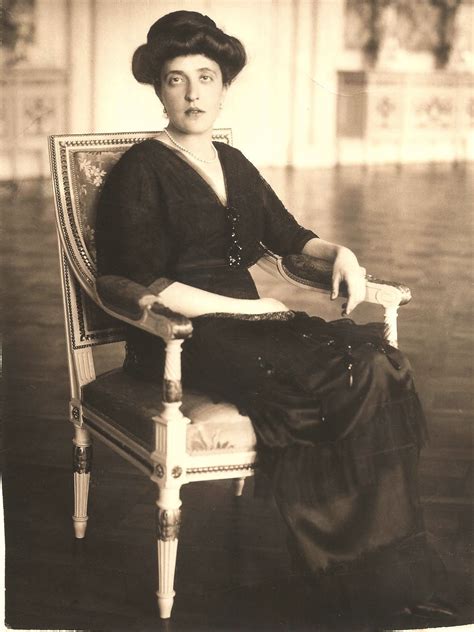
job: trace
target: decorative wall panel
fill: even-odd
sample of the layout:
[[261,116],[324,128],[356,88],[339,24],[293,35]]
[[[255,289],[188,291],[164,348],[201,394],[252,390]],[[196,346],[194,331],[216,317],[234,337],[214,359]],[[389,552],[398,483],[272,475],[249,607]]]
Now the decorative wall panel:
[[473,146],[474,122],[474,76],[467,74],[443,72],[420,74],[359,71],[361,72],[339,72],[338,121],[338,162],[343,163],[354,163],[465,160],[474,158]]
[[2,86],[1,142],[0,159],[0,179],[9,179],[14,180],[35,177],[49,177],[49,166],[46,135],[66,131],[66,72],[58,69],[40,69],[18,66],[4,70],[1,78]]
[[[390,2],[383,0],[378,0],[380,19],[379,31],[382,38],[396,36],[401,48],[412,51],[432,50],[437,42],[437,25],[439,11],[430,0],[394,0]],[[371,14],[373,10],[373,6],[377,4],[377,0],[346,0],[346,14],[344,34],[345,46],[350,49],[362,49],[371,35]]]

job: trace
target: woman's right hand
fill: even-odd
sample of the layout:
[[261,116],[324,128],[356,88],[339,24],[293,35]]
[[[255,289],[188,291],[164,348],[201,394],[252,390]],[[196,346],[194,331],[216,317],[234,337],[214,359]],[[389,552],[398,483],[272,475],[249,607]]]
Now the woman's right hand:
[[254,310],[253,313],[258,314],[272,313],[279,312],[285,312],[290,311],[288,307],[285,304],[278,300],[273,298],[261,298],[250,302],[254,303],[255,312]]

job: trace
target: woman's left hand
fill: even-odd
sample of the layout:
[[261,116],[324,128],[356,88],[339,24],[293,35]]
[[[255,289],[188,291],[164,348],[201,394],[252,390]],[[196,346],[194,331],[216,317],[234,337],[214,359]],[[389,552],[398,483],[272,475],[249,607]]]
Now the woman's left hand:
[[346,247],[340,247],[334,260],[332,276],[332,285],[331,300],[337,299],[339,292],[339,286],[341,282],[345,282],[348,290],[348,298],[347,303],[343,304],[343,309],[342,316],[346,316],[350,314],[358,304],[364,301],[366,293],[365,268],[360,266],[354,253]]

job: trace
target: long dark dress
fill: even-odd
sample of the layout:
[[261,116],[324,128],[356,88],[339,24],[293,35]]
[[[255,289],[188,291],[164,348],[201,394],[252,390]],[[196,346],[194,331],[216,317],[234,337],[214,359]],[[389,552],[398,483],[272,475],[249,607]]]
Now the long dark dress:
[[[250,416],[257,435],[260,467],[270,480],[275,498],[289,531],[289,547],[296,565],[316,583],[318,593],[338,607],[392,608],[430,598],[439,568],[427,545],[417,488],[417,461],[424,434],[424,417],[414,388],[410,365],[401,353],[384,343],[380,324],[360,326],[345,318],[330,323],[298,311],[257,318],[215,313],[193,319],[193,337],[183,345],[183,382],[231,401]],[[108,177],[100,202],[96,233],[99,273],[123,275],[158,292],[175,280],[222,295],[250,299],[259,297],[248,269],[262,254],[261,243],[277,254],[299,253],[314,233],[301,227],[287,211],[261,175],[237,149],[215,142],[223,168],[228,200],[225,208],[209,185],[188,163],[159,141],[148,140],[129,149]],[[160,379],[164,344],[145,333],[130,329],[125,369],[145,379]],[[237,243],[241,248],[242,265],[228,265]]]

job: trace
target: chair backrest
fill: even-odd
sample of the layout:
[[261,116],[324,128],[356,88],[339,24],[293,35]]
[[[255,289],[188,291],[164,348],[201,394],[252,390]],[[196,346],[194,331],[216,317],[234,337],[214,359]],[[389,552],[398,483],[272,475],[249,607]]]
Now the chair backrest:
[[[123,153],[133,145],[156,135],[156,132],[117,133],[49,136],[49,144],[53,189],[56,211],[56,222],[60,245],[61,271],[65,292],[65,309],[68,333],[73,350],[123,340],[123,326],[97,306],[96,278],[95,225],[98,198],[107,175]],[[220,129],[214,132],[213,139],[232,144],[231,129]]]
[[[74,414],[81,387],[96,378],[92,348],[98,345],[124,340],[124,328],[121,322],[111,317],[100,308],[96,287],[97,276],[95,242],[95,227],[98,198],[107,175],[123,153],[133,145],[157,135],[157,131],[149,132],[68,135],[49,136],[49,147],[59,245],[60,265],[66,324],[68,358],[71,387],[71,409]],[[213,139],[232,145],[231,129],[214,130]]]

